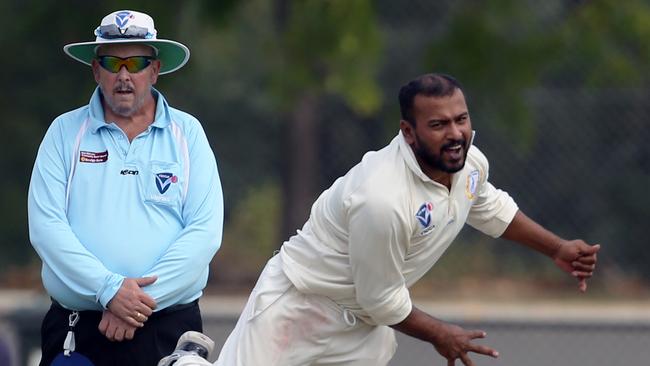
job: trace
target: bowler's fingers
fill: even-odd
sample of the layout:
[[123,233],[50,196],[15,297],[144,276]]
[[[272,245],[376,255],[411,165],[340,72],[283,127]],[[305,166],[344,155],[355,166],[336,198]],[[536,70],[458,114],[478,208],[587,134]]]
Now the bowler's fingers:
[[581,278],[590,278],[593,274],[596,267],[597,258],[597,254],[595,252],[591,254],[582,254],[571,263],[572,269],[573,269],[572,274],[573,276]]
[[499,354],[496,350],[490,347],[482,345],[475,344],[471,344],[471,345],[468,349],[468,351],[488,356],[495,358],[497,358]]
[[596,267],[595,258],[592,260],[590,259],[586,260],[582,260],[578,259],[571,262],[572,271],[571,274],[575,277],[579,277],[590,278],[592,275]]
[[[473,352],[475,353],[493,357],[493,358],[497,358],[499,354],[496,350],[490,347],[483,345],[473,343],[469,343],[466,349],[467,352]],[[487,332],[480,330],[470,331],[469,335],[471,339],[481,339],[487,337]]]
[[583,272],[587,272],[592,273],[596,268],[596,258],[592,257],[580,257],[576,259],[571,262],[571,266],[573,271]]
[[587,289],[586,279],[585,278],[581,278],[580,277],[578,286],[580,291],[584,293]]
[[573,260],[575,261],[585,265],[592,265],[596,264],[597,260],[597,254],[581,254],[575,259]]
[[594,255],[599,251],[601,247],[600,244],[592,245],[587,245],[586,243],[582,243],[584,244],[579,246],[579,251],[581,255]]
[[581,262],[577,261],[573,261],[571,264],[573,270],[592,272],[595,270],[595,264],[584,264]]
[[459,358],[465,366],[474,366],[474,364],[467,354],[468,353],[461,353]]
[[574,277],[581,279],[591,278],[593,276],[593,272],[575,271],[574,271],[570,274]]
[[580,292],[584,293],[587,289],[587,285],[586,280],[591,277],[591,273],[590,273],[573,272],[572,275],[578,279],[578,287]]
[[487,334],[485,331],[479,330],[471,330],[473,331],[468,331],[468,335],[470,339],[475,339],[484,338],[488,335]]

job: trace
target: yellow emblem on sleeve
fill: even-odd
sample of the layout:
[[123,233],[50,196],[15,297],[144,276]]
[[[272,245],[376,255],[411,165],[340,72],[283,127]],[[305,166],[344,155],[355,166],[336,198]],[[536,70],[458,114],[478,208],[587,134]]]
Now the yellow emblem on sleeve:
[[466,187],[466,192],[465,192],[468,199],[472,200],[476,197],[476,193],[480,177],[480,173],[479,170],[474,170],[467,176]]

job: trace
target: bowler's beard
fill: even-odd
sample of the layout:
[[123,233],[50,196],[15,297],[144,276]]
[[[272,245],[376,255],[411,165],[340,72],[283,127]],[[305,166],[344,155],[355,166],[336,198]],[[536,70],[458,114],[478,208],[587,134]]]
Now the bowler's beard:
[[[467,141],[465,138],[458,140],[454,140],[447,143],[441,147],[439,152],[436,152],[431,149],[421,140],[416,133],[415,138],[418,145],[413,145],[414,154],[421,160],[434,169],[447,173],[455,173],[463,169],[467,156],[468,150]],[[458,144],[462,145],[463,153],[462,161],[453,165],[446,162],[442,157],[444,150]]]
[[[135,93],[135,89],[127,83],[122,82],[118,82],[115,86],[110,94],[105,92],[100,86],[105,102],[112,112],[121,117],[130,117],[140,110],[144,104],[146,95],[139,95]],[[134,98],[133,103],[129,105],[126,105],[116,102],[113,95],[120,92],[129,92],[133,94]]]

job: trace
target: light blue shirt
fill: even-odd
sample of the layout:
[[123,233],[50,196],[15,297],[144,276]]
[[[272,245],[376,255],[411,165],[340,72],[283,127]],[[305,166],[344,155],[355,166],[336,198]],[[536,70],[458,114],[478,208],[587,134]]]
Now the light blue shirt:
[[78,310],[103,310],[119,289],[125,277],[158,276],[158,281],[142,289],[156,300],[159,310],[177,304],[188,303],[200,297],[207,282],[209,263],[221,244],[223,217],[223,196],[215,158],[200,123],[192,116],[169,106],[160,92],[151,89],[157,101],[154,123],[130,142],[124,132],[114,123],[105,121],[99,89],[96,89],[88,105],[61,115],[52,122],[40,146],[32,174],[28,202],[30,241],[43,262],[42,273],[43,284],[50,296],[67,308]]

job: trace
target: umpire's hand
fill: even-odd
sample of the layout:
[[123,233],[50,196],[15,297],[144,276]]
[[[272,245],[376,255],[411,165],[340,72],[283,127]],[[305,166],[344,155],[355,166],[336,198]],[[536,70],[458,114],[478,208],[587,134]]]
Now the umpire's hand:
[[108,304],[108,308],[112,314],[118,317],[131,326],[136,327],[142,327],[157,305],[154,299],[143,291],[142,287],[148,286],[156,281],[158,277],[152,276],[153,277],[131,278],[126,278],[118,291]]
[[129,325],[120,318],[113,314],[108,310],[103,312],[102,318],[98,326],[99,331],[109,340],[119,342],[126,340],[132,340],[135,334],[137,328]]

